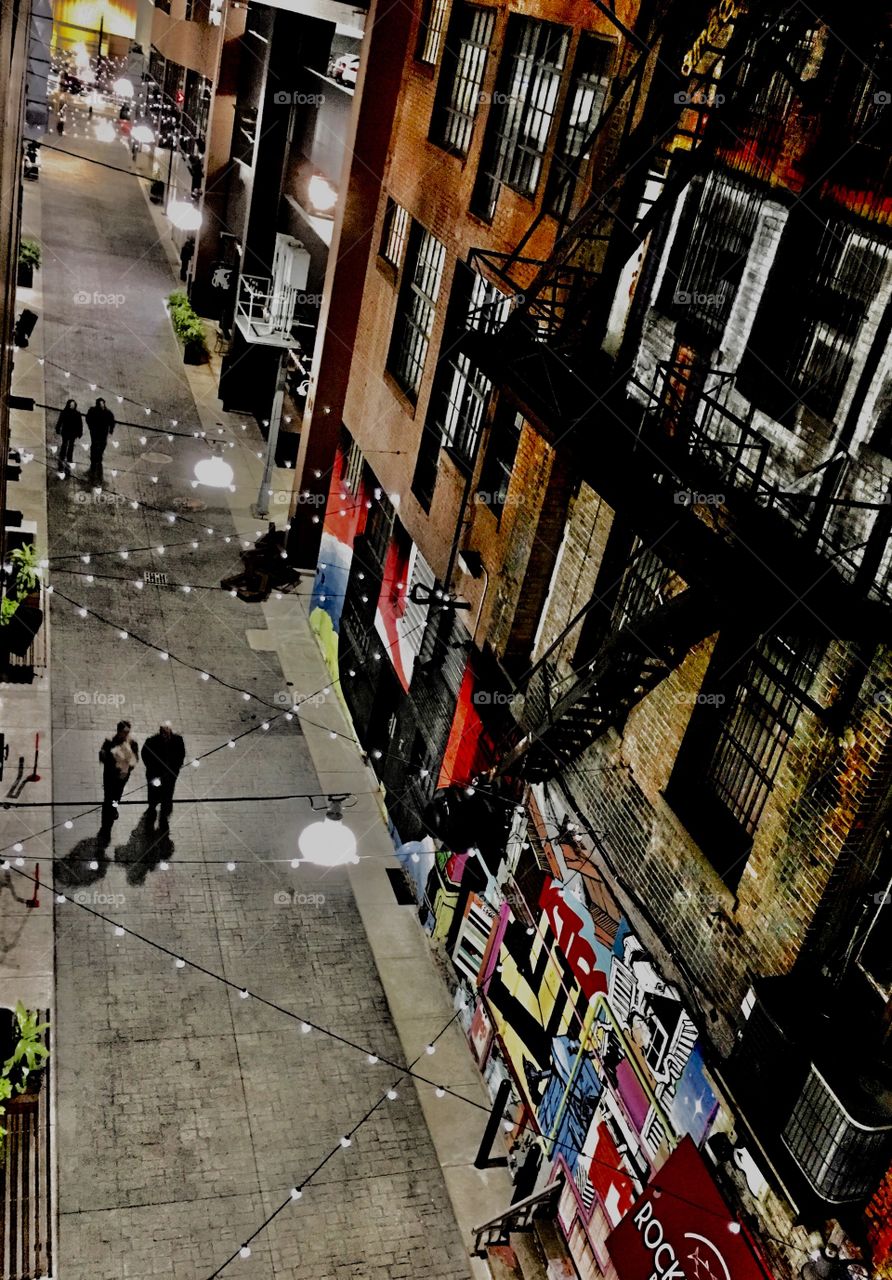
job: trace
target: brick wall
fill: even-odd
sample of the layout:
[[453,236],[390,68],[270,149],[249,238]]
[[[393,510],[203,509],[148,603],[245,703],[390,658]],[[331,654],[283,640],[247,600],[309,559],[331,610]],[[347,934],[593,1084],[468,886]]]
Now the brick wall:
[[[388,491],[402,494],[399,517],[436,573],[441,576],[445,570],[464,494],[465,478],[446,454],[441,452],[438,481],[430,511],[426,512],[411,493],[411,483],[430,395],[455,264],[477,246],[507,252],[515,247],[536,215],[536,203],[503,187],[491,225],[468,212],[498,67],[509,14],[518,13],[565,25],[575,31],[569,54],[572,63],[577,33],[583,28],[616,38],[616,27],[583,0],[521,0],[499,9],[482,88],[482,99],[467,158],[452,156],[428,139],[439,71],[410,58],[406,64],[383,188],[446,246],[447,256],[436,321],[416,405],[409,404],[385,371],[396,306],[397,287],[393,274],[378,258],[385,204],[382,198],[370,241],[369,261],[356,262],[367,278],[343,421]],[[490,578],[505,577],[506,595],[498,606],[492,590],[481,619],[481,633],[496,612],[506,620],[498,624],[510,634],[513,607],[530,554],[526,533],[515,548],[506,530],[486,530],[484,516],[474,520],[474,536],[480,538]],[[546,258],[554,239],[555,223],[547,217],[523,250],[529,258]],[[632,24],[638,3],[624,0],[616,6],[618,18]],[[533,475],[545,463],[532,459],[522,473]],[[477,608],[474,583],[462,581]],[[537,196],[542,197],[548,170],[540,178]],[[538,521],[535,502],[526,517]],[[511,564],[501,562],[510,547]],[[413,34],[408,45],[414,51],[417,42]],[[564,75],[564,93],[570,80]]]
[[[741,1001],[752,977],[788,973],[806,950],[823,963],[852,935],[848,918],[833,919],[832,910],[840,889],[847,908],[857,916],[859,895],[865,896],[881,817],[887,804],[892,764],[892,712],[884,691],[892,686],[890,655],[884,649],[870,662],[839,641],[828,646],[810,694],[823,710],[834,706],[853,668],[865,683],[841,733],[831,728],[814,711],[801,712],[758,826],[745,871],[735,890],[727,887],[663,796],[715,647],[715,636],[693,648],[679,667],[632,710],[620,732],[610,731],[597,741],[562,776],[579,809],[600,840],[620,880],[642,904],[657,935],[683,969],[692,996],[708,1016],[704,1024],[722,1052],[731,1049]],[[536,650],[540,655],[594,589],[604,589],[597,577],[612,514],[585,485],[574,502]],[[579,630],[576,626],[559,651],[561,673],[567,673]]]

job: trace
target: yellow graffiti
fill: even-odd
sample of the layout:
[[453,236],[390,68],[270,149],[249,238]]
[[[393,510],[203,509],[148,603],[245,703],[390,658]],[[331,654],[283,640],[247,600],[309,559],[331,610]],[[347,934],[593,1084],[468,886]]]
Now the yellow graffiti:
[[721,0],[709,18],[707,25],[699,35],[681,63],[681,75],[690,76],[697,67],[705,49],[709,46],[719,47],[720,38],[729,36],[732,25],[742,11],[743,5],[736,0]]

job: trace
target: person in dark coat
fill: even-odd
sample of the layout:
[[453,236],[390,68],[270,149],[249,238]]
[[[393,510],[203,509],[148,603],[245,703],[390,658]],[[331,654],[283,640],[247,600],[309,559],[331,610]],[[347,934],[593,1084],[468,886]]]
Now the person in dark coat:
[[69,399],[60,414],[56,426],[56,434],[61,437],[60,461],[64,464],[72,465],[75,442],[83,436],[83,418],[74,399]]
[[185,747],[183,737],[173,732],[171,721],[166,721],[159,726],[158,733],[148,738],[143,746],[142,759],[146,772],[149,812],[153,817],[157,806],[162,823],[166,822],[172,810],[175,786],[185,758]]
[[86,413],[86,422],[89,432],[91,441],[90,456],[90,475],[101,479],[103,455],[109,438],[113,432],[115,424],[115,419],[112,413],[108,408],[104,399],[99,397]]
[[100,840],[110,840],[112,823],[118,818],[117,804],[120,800],[127,782],[139,759],[139,745],[130,735],[131,723],[123,719],[117,726],[114,737],[105,739],[99,752],[99,759],[103,767],[103,801]]
[[195,251],[195,239],[191,236],[184,244],[180,252],[180,279],[185,282],[188,277],[189,267]]

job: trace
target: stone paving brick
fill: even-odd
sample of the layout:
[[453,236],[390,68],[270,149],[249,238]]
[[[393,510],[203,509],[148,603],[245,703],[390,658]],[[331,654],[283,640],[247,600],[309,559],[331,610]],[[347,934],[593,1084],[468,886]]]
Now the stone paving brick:
[[[145,568],[167,572],[172,583],[212,584],[238,563],[238,542],[208,541],[203,526],[234,536],[229,510],[205,490],[195,525],[165,521],[175,499],[195,496],[188,481],[203,447],[191,439],[139,441],[139,431],[120,429],[106,476],[119,497],[97,499],[78,474],[69,482],[49,474],[53,646],[54,798],[84,800],[55,839],[57,886],[99,915],[56,903],[58,1136],[61,1280],[202,1280],[220,1265],[374,1106],[399,1073],[315,1032],[304,1036],[297,1022],[114,930],[113,921],[401,1063],[401,1050],[346,875],[291,869],[297,834],[311,812],[305,800],[228,805],[224,796],[319,790],[299,724],[275,717],[286,685],[274,653],[248,648],[245,632],[264,628],[262,611],[222,593],[132,587]],[[133,396],[187,427],[198,422],[161,300],[174,285],[136,181],[51,155],[42,169],[46,353],[73,374],[47,367],[48,398],[54,405],[73,393],[84,407],[92,398],[81,376]],[[403,1082],[397,1100],[378,1107],[348,1150],[337,1149],[297,1203],[290,1203],[231,1270],[243,1280],[392,1280],[397,1277],[467,1280],[469,1264],[415,1091]],[[184,731],[190,754],[201,754],[270,716],[271,726],[183,771],[168,845],[154,845],[140,806],[124,805],[108,850],[96,848],[97,814],[76,817],[99,795],[99,742],[123,714],[141,740],[168,716]],[[257,697],[251,701],[118,635],[93,617],[79,618],[61,593]],[[78,290],[124,294],[119,308],[85,307],[72,300]],[[143,798],[143,774],[136,773],[125,798]],[[166,545],[166,552],[133,551],[125,562],[119,550]],[[139,408],[113,405],[120,417],[138,418]],[[158,512],[128,506],[130,497],[156,505]],[[195,535],[200,547],[173,545]]]

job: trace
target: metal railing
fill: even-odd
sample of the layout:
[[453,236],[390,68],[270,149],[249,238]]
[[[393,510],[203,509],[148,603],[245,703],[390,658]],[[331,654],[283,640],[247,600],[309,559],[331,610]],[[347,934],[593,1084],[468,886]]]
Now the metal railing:
[[295,287],[274,289],[272,278],[242,275],[240,278],[236,306],[236,318],[241,318],[252,332],[260,337],[279,337],[290,340],[296,323],[295,314],[301,291]]
[[553,1218],[563,1186],[563,1179],[559,1178],[541,1191],[514,1203],[503,1213],[474,1229],[475,1245],[474,1256],[484,1256],[488,1248],[508,1244],[512,1232],[531,1231],[536,1218]]
[[[675,459],[674,471],[682,471],[684,458],[697,465],[697,477],[720,489],[746,494],[758,506],[781,517],[796,536],[827,560],[850,582],[862,581],[866,593],[878,600],[892,601],[892,545],[889,516],[892,489],[862,497],[844,497],[844,489],[851,493],[853,460],[846,455],[833,456],[793,480],[785,481],[771,465],[784,462],[781,450],[753,424],[754,410],[744,418],[733,412],[721,398],[729,385],[719,371],[708,370],[702,387],[692,381],[691,370],[660,361],[650,386],[636,378],[630,379],[630,391],[643,406],[638,432],[642,445],[659,439]],[[712,390],[705,390],[705,382],[719,374]]]

